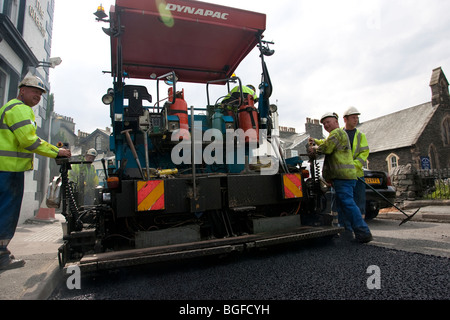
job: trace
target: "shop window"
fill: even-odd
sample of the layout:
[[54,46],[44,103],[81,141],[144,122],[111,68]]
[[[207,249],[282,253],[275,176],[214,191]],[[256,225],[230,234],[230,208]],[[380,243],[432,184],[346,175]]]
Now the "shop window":
[[18,7],[17,0],[6,0],[2,1],[0,1],[0,6],[1,4],[1,2],[3,2],[3,4],[0,9],[2,10],[1,14],[2,13],[8,17],[15,26],[17,22]]
[[5,99],[6,93],[6,82],[7,76],[0,68],[0,106],[3,106],[6,102],[6,97]]

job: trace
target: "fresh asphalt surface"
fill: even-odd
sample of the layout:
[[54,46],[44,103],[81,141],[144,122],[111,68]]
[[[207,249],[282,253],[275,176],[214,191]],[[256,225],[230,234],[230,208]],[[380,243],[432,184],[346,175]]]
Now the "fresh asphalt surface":
[[[380,247],[375,236],[374,243],[361,245],[341,238],[324,241],[315,241],[268,249],[234,257],[198,259],[184,262],[126,268],[81,276],[81,289],[68,290],[65,282],[60,284],[49,299],[90,300],[117,299],[126,300],[301,300],[448,300],[450,296],[450,258]],[[374,276],[379,276],[379,283],[374,282]],[[411,223],[409,228],[417,228]]]

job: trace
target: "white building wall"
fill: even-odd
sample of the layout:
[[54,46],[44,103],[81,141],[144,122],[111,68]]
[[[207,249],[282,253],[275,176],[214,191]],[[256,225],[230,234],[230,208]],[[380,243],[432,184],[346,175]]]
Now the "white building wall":
[[[23,39],[38,61],[48,61],[51,56],[51,50],[53,23],[53,12],[55,4],[55,0],[26,0],[24,9],[22,0],[0,0],[0,13],[5,14],[7,13],[2,11],[5,3],[10,4],[7,15],[16,28],[23,22],[23,31],[19,30]],[[42,178],[38,181],[36,177],[43,176],[42,170],[46,166],[39,166],[39,158],[35,156],[34,161],[34,170],[25,173],[25,187],[19,223],[22,223],[28,219],[33,217],[37,214],[41,204],[38,191],[41,187],[49,184],[48,177]],[[22,61],[23,57],[19,56],[14,50],[14,46],[9,44],[3,39],[0,43],[0,58],[6,70],[0,70],[6,75],[5,92],[5,101],[0,101],[1,105],[7,102],[9,93],[8,89],[13,87],[15,91],[17,84],[17,76],[27,72],[24,68],[24,64],[29,61]],[[36,106],[32,108],[36,118],[36,123],[39,128],[46,124],[42,116],[45,116],[45,112],[47,101],[47,96],[43,96],[42,101]],[[28,73],[39,75],[46,84],[49,90],[48,77],[49,69],[29,67]],[[47,190],[40,190],[44,195]],[[14,81],[11,80],[13,72],[14,74]],[[40,162],[44,162],[43,157]],[[40,138],[48,138],[44,136]]]
[[[6,41],[0,41],[0,57],[3,61],[7,61],[8,66],[16,71],[16,73],[20,73],[23,67],[23,61],[17,56],[13,50]],[[5,93],[9,92],[10,84],[10,80],[7,72],[0,68],[1,70],[7,77],[4,90],[5,96],[1,99],[5,101],[0,101],[0,105],[4,105],[8,100]]]
[[[24,21],[23,38],[34,54],[39,61],[48,61],[51,52],[48,52],[51,44],[51,34],[47,31],[51,32],[53,21],[48,11],[52,9],[52,4],[55,0],[27,0]],[[38,211],[41,205],[36,193],[41,182],[34,179],[36,175],[34,171],[25,172],[25,187],[19,223],[22,223],[28,219],[33,218]],[[47,98],[43,96],[40,103],[32,109],[35,114],[37,127],[42,127],[44,121],[41,117],[42,110],[46,109]],[[48,81],[48,73],[41,67],[34,70],[30,70],[31,73],[36,72],[36,75],[42,78],[44,82]],[[34,162],[34,170],[38,170],[39,166],[39,160],[35,155]]]
[[4,60],[8,62],[8,65],[19,73],[20,73],[23,67],[23,63],[21,59],[19,58],[8,44],[6,41],[1,41],[0,44],[0,55],[3,59]]
[[46,25],[52,22],[47,11],[48,4],[51,0],[27,0],[24,23],[24,27],[23,38],[31,49],[40,62],[41,61],[47,60],[48,57],[45,48],[45,41],[49,42],[50,35],[46,32]]

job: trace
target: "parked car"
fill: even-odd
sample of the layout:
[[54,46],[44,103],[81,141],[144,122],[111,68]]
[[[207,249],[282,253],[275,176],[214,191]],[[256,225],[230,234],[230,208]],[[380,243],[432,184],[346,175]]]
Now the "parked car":
[[[380,209],[393,206],[388,202],[395,203],[396,189],[391,184],[390,176],[385,172],[380,171],[364,170],[365,182],[370,185],[373,189],[366,185],[366,207],[365,220],[371,220],[377,217]],[[327,210],[330,210],[331,196],[330,190],[326,195],[328,202]],[[323,159],[316,160],[319,169],[322,173],[323,163]],[[301,166],[309,170],[310,166],[309,161],[303,161]],[[383,199],[383,195],[387,200]]]
[[[389,175],[385,172],[380,171],[364,170],[364,175],[366,183],[370,185],[370,186],[377,191],[372,190],[369,186],[366,186],[366,210],[365,219],[370,220],[374,218],[378,215],[380,209],[392,206],[389,202],[394,203],[395,202],[396,192],[395,188],[391,185],[391,181]],[[382,196],[388,199],[389,201],[388,203]]]

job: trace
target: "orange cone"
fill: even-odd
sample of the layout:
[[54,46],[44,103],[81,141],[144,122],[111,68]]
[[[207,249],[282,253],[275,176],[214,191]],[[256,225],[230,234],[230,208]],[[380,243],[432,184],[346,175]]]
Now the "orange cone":
[[42,202],[38,212],[34,218],[31,220],[37,221],[48,222],[52,222],[56,221],[55,214],[55,208],[48,208],[44,199]]

